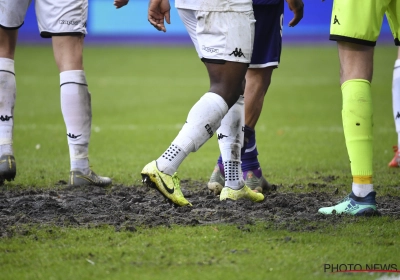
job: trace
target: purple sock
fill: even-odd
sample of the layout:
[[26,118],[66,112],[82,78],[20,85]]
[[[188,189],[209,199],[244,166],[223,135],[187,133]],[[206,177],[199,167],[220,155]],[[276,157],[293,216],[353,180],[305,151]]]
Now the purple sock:
[[241,159],[242,161],[242,170],[244,174],[248,171],[252,170],[255,174],[258,177],[255,171],[259,169],[261,174],[261,172],[260,165],[258,159],[258,152],[256,146],[256,139],[255,130],[247,126],[246,125],[244,130],[245,138],[245,143],[243,148],[242,149]]
[[245,171],[243,171],[243,178],[246,179],[247,175],[248,172],[251,171],[252,171],[254,175],[258,178],[260,178],[262,176],[262,172],[261,168],[259,168],[257,169]]
[[220,155],[217,162],[218,165],[221,173],[222,173],[223,176],[225,176],[224,170],[224,166],[223,164],[221,155]]

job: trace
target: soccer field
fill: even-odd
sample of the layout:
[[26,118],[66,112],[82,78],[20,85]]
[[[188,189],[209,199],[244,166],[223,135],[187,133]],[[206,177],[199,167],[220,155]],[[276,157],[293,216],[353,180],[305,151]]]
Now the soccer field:
[[[95,171],[113,177],[114,181],[126,185],[137,184],[142,166],[158,157],[169,145],[185,121],[189,109],[208,89],[208,78],[204,67],[197,57],[193,48],[134,48],[88,47],[85,52],[85,68],[92,97],[93,115],[93,130],[90,149],[91,164]],[[350,167],[344,143],[341,120],[341,95],[339,83],[339,70],[336,47],[331,45],[324,47],[287,46],[283,50],[281,65],[273,74],[272,84],[266,98],[263,112],[257,127],[257,136],[261,164],[268,178],[276,184],[289,185],[306,182],[316,172],[323,174],[337,174],[347,184],[350,179]],[[15,152],[18,163],[18,177],[15,183],[31,186],[51,187],[59,180],[68,178],[69,160],[64,127],[59,102],[59,78],[50,47],[20,47],[17,51],[16,64],[17,86],[17,101],[15,111]],[[391,86],[392,72],[397,48],[379,45],[376,50],[374,79],[372,84],[374,109],[374,163],[376,184],[384,186],[394,185],[398,182],[395,170],[388,169],[387,164],[392,158],[392,148],[397,142],[391,107]],[[211,139],[196,153],[191,154],[180,168],[181,177],[207,181],[218,156],[217,139]]]
[[[171,207],[155,192],[142,187],[140,172],[143,166],[164,152],[185,122],[189,109],[208,89],[208,76],[193,47],[86,47],[85,52],[85,70],[92,98],[93,122],[90,149],[90,160],[93,170],[102,175],[112,177],[114,186],[106,190],[64,190],[69,170],[68,144],[60,107],[59,77],[50,46],[18,47],[16,55],[17,100],[15,109],[14,148],[17,165],[16,180],[0,187],[0,279],[186,279],[332,279],[348,277],[355,279],[385,279],[400,274],[374,273],[333,274],[323,269],[325,264],[378,264],[393,264],[400,270],[398,247],[400,243],[400,201],[399,170],[386,167],[393,155],[392,146],[398,143],[393,119],[391,87],[393,67],[397,52],[396,47],[377,44],[375,56],[375,67],[372,85],[374,113],[374,182],[383,216],[370,218],[338,217],[319,217],[316,213],[320,202],[328,203],[350,192],[351,176],[341,121],[341,99],[338,57],[335,44],[323,46],[286,45],[283,49],[281,65],[274,73],[261,116],[256,128],[259,157],[265,178],[277,188],[259,207],[244,203],[219,205],[218,199],[208,197],[206,185],[219,154],[216,136],[212,138],[197,152],[190,155],[179,168],[179,175],[195,202],[192,210]],[[66,212],[65,203],[79,197],[79,206],[87,205],[87,214],[95,208],[97,203],[105,206],[97,217]],[[38,211],[49,197],[53,199],[51,205],[42,212]],[[136,199],[127,209],[124,195]],[[52,219],[39,220],[40,214]],[[219,219],[212,219],[207,216],[218,215]],[[139,189],[132,195],[130,190]]]

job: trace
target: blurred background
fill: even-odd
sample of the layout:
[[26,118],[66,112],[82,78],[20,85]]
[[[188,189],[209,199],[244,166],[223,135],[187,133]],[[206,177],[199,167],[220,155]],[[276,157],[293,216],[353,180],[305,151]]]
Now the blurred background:
[[[190,40],[174,6],[174,1],[170,0],[171,6],[171,25],[167,26],[167,33],[158,32],[147,22],[147,12],[148,0],[131,0],[128,5],[120,9],[116,9],[113,5],[113,0],[89,0],[88,34],[86,38],[86,43],[91,44],[141,44],[145,45],[164,44],[178,45],[191,44]],[[283,38],[284,42],[294,43],[311,44],[317,43],[322,44],[326,44],[333,43],[328,41],[329,31],[330,15],[332,7],[332,0],[327,0],[323,2],[320,0],[303,0],[305,7],[304,17],[300,24],[294,28],[289,28],[288,23],[291,19],[293,15],[285,3],[285,10],[283,30]],[[34,10],[34,5],[32,4],[29,9],[25,23],[20,30],[19,42],[25,44],[50,44],[50,40],[40,38]],[[386,18],[385,18],[378,43],[393,43],[393,39]]]

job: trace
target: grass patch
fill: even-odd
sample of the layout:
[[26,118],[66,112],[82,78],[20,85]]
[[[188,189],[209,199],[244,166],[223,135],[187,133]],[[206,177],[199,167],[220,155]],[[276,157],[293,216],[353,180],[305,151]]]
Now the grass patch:
[[[190,107],[208,90],[208,79],[204,66],[197,58],[193,48],[180,48],[88,47],[85,51],[85,68],[92,97],[93,115],[93,129],[90,148],[91,164],[96,172],[112,177],[115,183],[127,185],[140,184],[140,172],[143,166],[163,153],[183,125]],[[260,162],[270,182],[290,188],[300,184],[306,187],[310,183],[324,183],[323,178],[334,177],[326,186],[332,192],[336,187],[347,189],[351,181],[350,166],[344,142],[341,120],[341,94],[339,84],[339,69],[336,48],[331,46],[321,47],[297,47],[284,47],[281,65],[274,73],[271,86],[267,94],[263,111],[256,129]],[[15,110],[14,148],[18,166],[18,178],[13,184],[38,187],[53,187],[58,181],[67,179],[69,168],[69,159],[65,127],[62,118],[59,101],[59,78],[50,47],[19,47],[16,56],[17,100]],[[374,109],[374,156],[375,184],[380,193],[398,190],[398,171],[386,168],[392,157],[391,148],[397,141],[391,109],[391,79],[396,50],[391,47],[381,46],[376,49],[374,78],[372,86]],[[197,152],[190,155],[181,166],[179,172],[181,177],[196,180],[207,181],[219,154],[217,139],[211,139]]]
[[[3,239],[0,245],[0,264],[2,268],[2,279],[69,279],[73,278],[86,279],[130,279],[138,277],[142,279],[230,279],[313,279],[327,279],[349,277],[339,273],[333,275],[329,269],[324,269],[324,264],[362,264],[397,264],[397,257],[399,221],[388,218],[374,218],[370,219],[345,217],[336,225],[330,225],[311,231],[290,231],[272,228],[267,224],[248,225],[241,227],[230,225],[222,225],[195,227],[166,227],[130,229],[119,231],[107,226],[85,229],[50,227],[29,227],[15,228],[15,237]],[[380,274],[353,273],[351,279],[377,279]]]

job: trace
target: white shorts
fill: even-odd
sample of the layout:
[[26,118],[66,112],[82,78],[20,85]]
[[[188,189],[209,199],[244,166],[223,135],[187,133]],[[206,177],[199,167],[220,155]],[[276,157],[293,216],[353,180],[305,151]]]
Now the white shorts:
[[209,12],[181,9],[177,10],[194,44],[199,57],[204,61],[216,63],[224,63],[224,61],[228,61],[244,63],[250,63],[253,48],[254,30],[255,21],[253,11],[239,12]]
[[[68,35],[87,34],[86,26],[88,11],[88,0],[35,0],[35,11],[41,36],[46,38],[59,35]],[[27,10],[32,0],[3,0],[2,8],[0,19],[0,26],[6,29],[18,29],[23,25]]]

